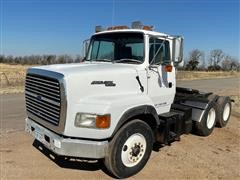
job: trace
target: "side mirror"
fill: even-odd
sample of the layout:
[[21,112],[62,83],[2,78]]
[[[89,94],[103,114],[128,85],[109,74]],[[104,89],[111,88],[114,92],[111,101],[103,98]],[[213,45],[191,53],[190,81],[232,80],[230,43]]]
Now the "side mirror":
[[86,57],[88,52],[90,41],[90,39],[87,39],[83,41],[83,56],[84,58],[82,59],[86,59]]
[[172,52],[173,62],[177,64],[181,63],[183,60],[183,38],[184,37],[178,36],[174,38],[173,41],[173,50]]

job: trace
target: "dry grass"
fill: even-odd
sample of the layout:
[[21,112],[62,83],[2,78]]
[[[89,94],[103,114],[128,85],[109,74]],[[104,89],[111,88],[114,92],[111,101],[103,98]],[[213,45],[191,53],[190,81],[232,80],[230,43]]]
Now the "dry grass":
[[220,71],[214,72],[198,71],[178,71],[177,74],[177,79],[180,80],[187,80],[204,79],[214,79],[219,78],[236,77],[240,77],[240,72],[230,71],[232,72]]
[[0,64],[0,81],[1,87],[7,87],[12,86],[23,85],[24,80],[26,73],[27,68],[31,66],[15,65]]
[[12,94],[23,93],[24,91],[24,86],[22,85],[18,86],[13,86],[5,87],[1,87],[0,92],[0,94]]
[[[27,67],[28,68],[32,66],[24,65],[15,65],[1,64],[0,62],[0,85],[1,89],[0,90],[0,94],[12,93],[16,93],[23,92],[24,90],[24,84]],[[240,77],[240,72],[216,72],[192,71],[178,71],[177,74],[177,79],[180,80],[184,80],[205,79],[218,78],[229,77]]]
[[12,93],[16,93],[23,92],[24,90],[24,82],[27,68],[31,66],[23,65],[15,65],[1,64],[0,62],[0,94]]

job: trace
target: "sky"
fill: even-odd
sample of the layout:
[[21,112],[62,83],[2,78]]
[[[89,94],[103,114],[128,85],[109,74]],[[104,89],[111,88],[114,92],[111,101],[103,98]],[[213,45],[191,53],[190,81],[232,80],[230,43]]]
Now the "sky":
[[156,31],[174,35],[184,35],[184,47],[185,57],[193,49],[197,48],[205,52],[206,56],[213,49],[221,49],[226,53],[236,58],[240,59],[240,0],[141,0],[44,0],[0,0],[0,54],[19,56],[37,54],[41,55],[44,54],[68,54],[74,56],[82,53],[82,41],[89,38],[94,32],[96,25],[101,25],[105,27],[116,25],[126,25],[130,26],[133,21],[139,20],[144,24],[154,26]]

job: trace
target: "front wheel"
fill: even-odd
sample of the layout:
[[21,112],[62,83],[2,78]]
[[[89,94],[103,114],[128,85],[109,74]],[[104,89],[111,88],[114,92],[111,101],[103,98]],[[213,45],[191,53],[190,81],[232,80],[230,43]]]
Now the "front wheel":
[[133,175],[137,173],[144,167],[148,160],[150,156],[152,150],[153,142],[153,134],[152,130],[147,123],[140,120],[134,120],[124,125],[114,136],[109,145],[108,151],[108,155],[105,159],[105,165],[110,172],[114,175],[119,178],[126,178]]

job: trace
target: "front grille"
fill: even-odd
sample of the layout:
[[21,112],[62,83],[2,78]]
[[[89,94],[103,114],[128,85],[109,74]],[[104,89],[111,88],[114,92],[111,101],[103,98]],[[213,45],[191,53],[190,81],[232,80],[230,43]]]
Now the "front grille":
[[60,118],[61,112],[61,99],[60,84],[59,80],[52,78],[40,75],[34,74],[27,74],[26,78],[25,87],[26,107],[27,113],[28,113],[30,117],[31,115],[56,126],[59,125]]

